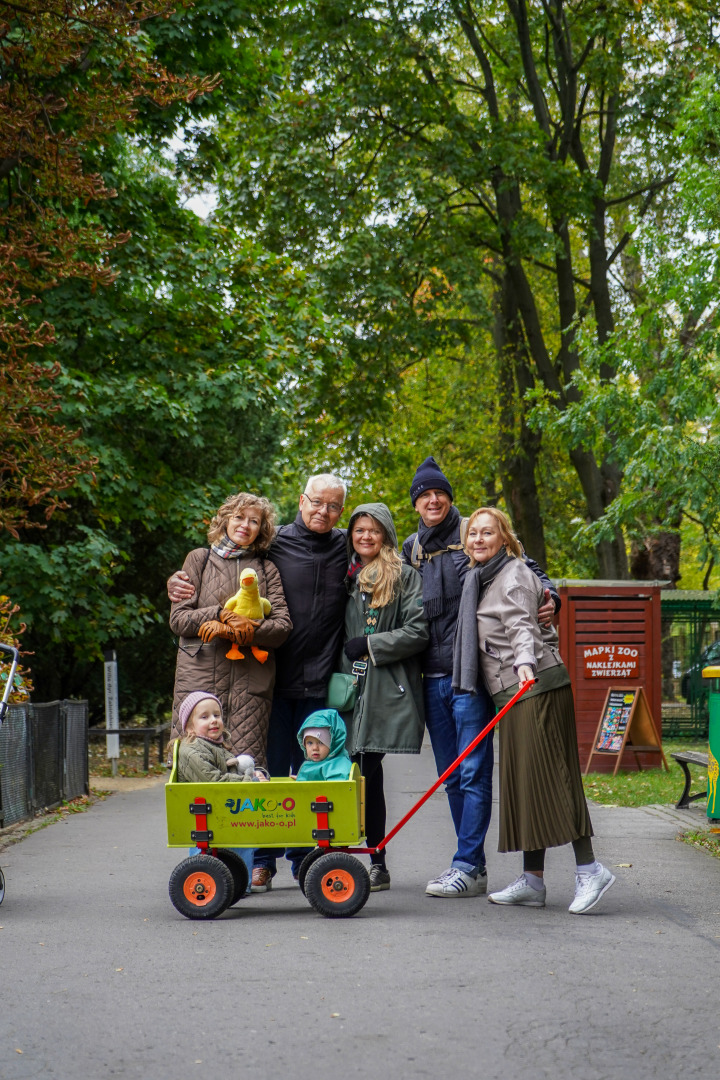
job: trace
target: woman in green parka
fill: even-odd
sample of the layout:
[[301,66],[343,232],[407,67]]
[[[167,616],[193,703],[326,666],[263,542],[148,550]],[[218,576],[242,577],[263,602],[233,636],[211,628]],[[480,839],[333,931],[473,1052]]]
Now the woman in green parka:
[[[387,832],[382,763],[385,753],[420,753],[424,729],[424,714],[420,656],[429,643],[429,632],[422,605],[422,580],[415,569],[401,562],[398,552],[397,535],[389,509],[382,503],[367,503],[353,509],[348,528],[348,598],[341,670],[348,673],[366,668],[366,673],[358,677],[358,695],[354,711],[343,716],[348,730],[347,748],[366,780],[366,830],[368,846],[376,846]],[[389,889],[390,879],[383,852],[371,857],[371,891]]]

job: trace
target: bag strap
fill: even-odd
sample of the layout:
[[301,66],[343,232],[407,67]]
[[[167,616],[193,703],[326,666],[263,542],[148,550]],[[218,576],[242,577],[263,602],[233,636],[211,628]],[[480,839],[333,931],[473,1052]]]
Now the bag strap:
[[414,537],[413,542],[410,561],[412,566],[416,569],[419,569],[420,563],[422,559],[423,551],[419,541],[419,536],[417,532]]
[[448,545],[445,549],[429,553],[425,553],[419,541],[419,534],[415,533],[411,554],[411,564],[415,569],[419,569],[420,563],[424,560],[429,560],[448,551],[464,550],[469,521],[469,517],[462,517],[460,524],[460,543]]
[[211,551],[211,547],[206,548],[206,552],[201,571],[200,578],[201,583],[208,562],[210,557]]

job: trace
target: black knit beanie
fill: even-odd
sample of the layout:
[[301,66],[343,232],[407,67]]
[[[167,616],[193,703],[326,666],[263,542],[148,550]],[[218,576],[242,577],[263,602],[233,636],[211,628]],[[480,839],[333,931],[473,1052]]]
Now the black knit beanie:
[[413,507],[419,495],[428,490],[440,490],[448,494],[449,498],[453,501],[453,490],[447,478],[438,465],[434,458],[430,456],[425,459],[417,469],[410,488],[410,496]]

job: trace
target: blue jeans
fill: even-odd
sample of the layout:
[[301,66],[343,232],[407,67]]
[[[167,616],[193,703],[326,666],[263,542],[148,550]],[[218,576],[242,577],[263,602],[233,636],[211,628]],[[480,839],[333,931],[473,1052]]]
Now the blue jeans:
[[[303,723],[312,712],[325,708],[325,700],[321,698],[289,699],[276,697],[273,701],[269,724],[267,751],[268,770],[272,777],[286,777],[291,773],[295,776],[304,760],[304,753],[297,740],[299,730]],[[278,848],[258,848],[255,853],[254,867],[265,867],[270,869],[274,876],[277,871]],[[285,850],[285,857],[291,861],[292,872],[296,876],[305,855],[312,849],[308,848],[299,848]]]
[[[469,874],[485,868],[484,842],[490,822],[492,806],[493,732],[490,732],[447,779],[445,785],[458,843],[452,866]],[[492,700],[483,688],[478,694],[453,694],[451,676],[437,678],[423,678],[427,727],[439,776],[459,756],[494,716],[495,710]]]

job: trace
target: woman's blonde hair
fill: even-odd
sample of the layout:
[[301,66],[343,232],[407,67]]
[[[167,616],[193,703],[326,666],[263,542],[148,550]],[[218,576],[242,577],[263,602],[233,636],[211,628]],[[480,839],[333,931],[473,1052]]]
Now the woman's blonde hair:
[[477,565],[468,546],[469,533],[475,519],[481,514],[489,514],[497,523],[506,552],[510,557],[521,558],[523,554],[523,548],[514,531],[510,520],[504,512],[494,507],[480,507],[473,512],[468,521],[464,549],[470,558],[471,566]]
[[381,530],[383,535],[382,546],[377,556],[360,570],[356,579],[359,590],[372,593],[372,607],[379,608],[388,605],[395,598],[401,575],[402,561],[396,549],[390,540],[382,523],[371,514],[365,511],[352,520],[352,529],[359,517],[369,516]]
[[207,533],[208,541],[211,546],[223,539],[227,532],[227,528],[230,518],[246,507],[255,507],[259,509],[261,519],[259,535],[250,547],[252,554],[266,554],[275,536],[275,526],[276,512],[274,506],[267,498],[250,493],[241,492],[235,495],[228,497],[218,510],[212,519]]

